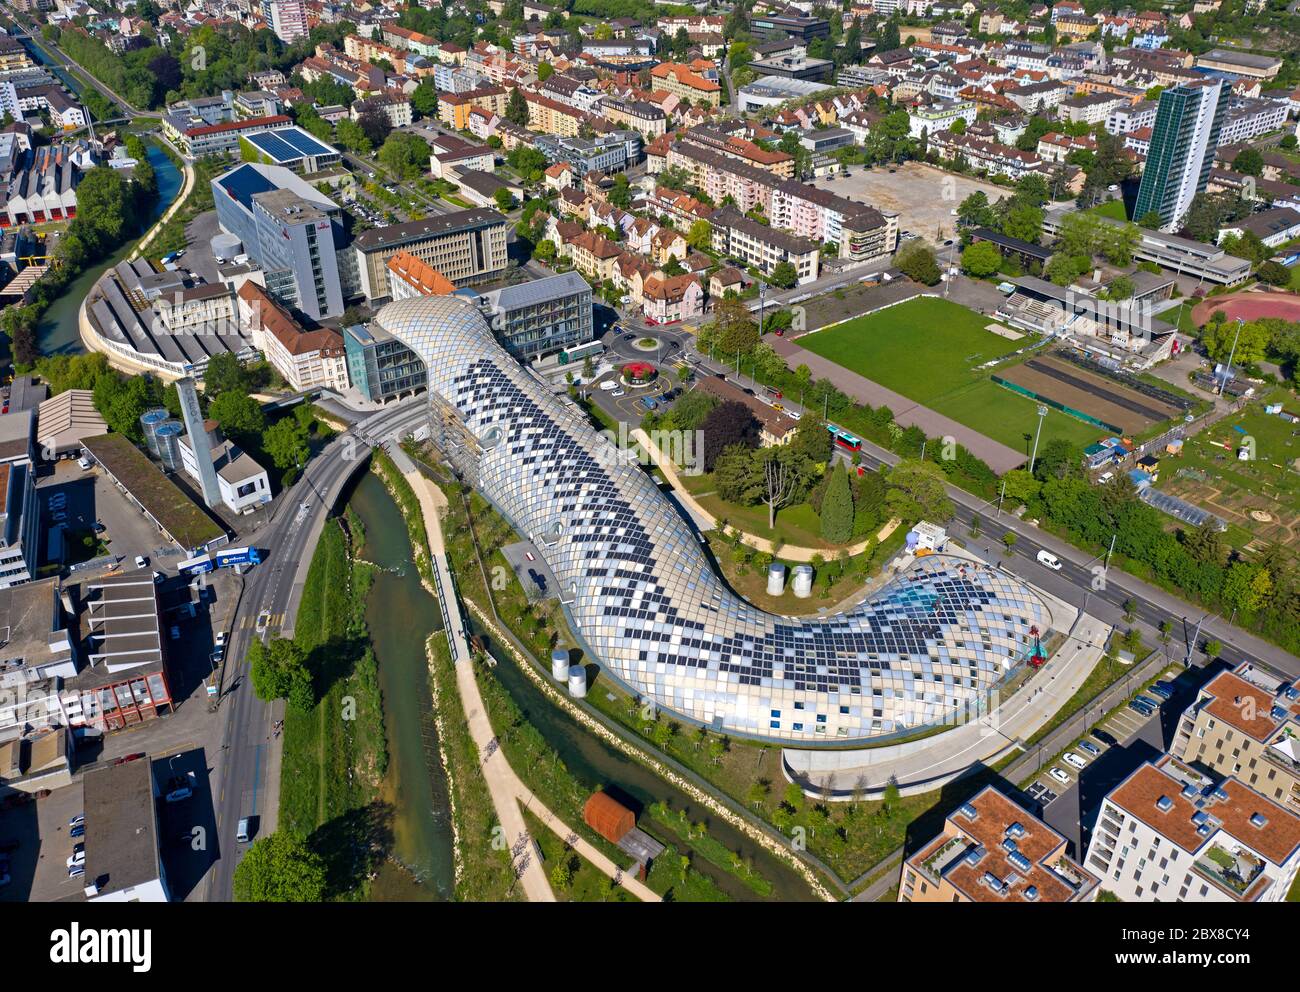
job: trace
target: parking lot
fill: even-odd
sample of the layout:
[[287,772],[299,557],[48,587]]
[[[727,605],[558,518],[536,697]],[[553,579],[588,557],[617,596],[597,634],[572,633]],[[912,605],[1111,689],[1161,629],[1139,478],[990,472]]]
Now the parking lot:
[[849,176],[836,179],[821,178],[814,185],[840,195],[868,203],[878,209],[895,212],[899,215],[900,231],[909,231],[934,243],[955,237],[957,218],[951,214],[965,198],[979,190],[984,191],[991,203],[1011,193],[1008,189],[967,177],[953,174],[916,162],[908,162],[896,167],[896,172],[884,167],[853,167]]
[[1173,664],[1162,671],[1154,689],[1149,687],[1137,694],[1159,704],[1148,713],[1139,712],[1127,702],[1109,714],[1047,766],[1023,791],[1038,804],[1042,818],[1069,839],[1074,855],[1081,859],[1104,797],[1144,762],[1157,760],[1171,746],[1178,719],[1195,698],[1200,689],[1222,666],[1185,669]]
[[179,561],[182,555],[180,550],[165,540],[156,528],[113,484],[98,468],[83,471],[74,460],[64,460],[56,463],[51,473],[38,480],[37,496],[49,525],[61,523],[72,533],[90,533],[97,521],[105,528],[97,537],[108,544],[110,554],[129,563],[139,554],[158,561],[159,568]]
[[[651,384],[641,387],[631,387],[623,385],[618,371],[611,371],[597,378],[590,391],[593,401],[603,410],[617,420],[630,425],[639,425],[643,417],[650,409],[643,400],[650,399],[659,405],[667,393],[673,392],[674,388],[667,375],[662,374]],[[602,388],[602,384],[609,384],[608,388]]]

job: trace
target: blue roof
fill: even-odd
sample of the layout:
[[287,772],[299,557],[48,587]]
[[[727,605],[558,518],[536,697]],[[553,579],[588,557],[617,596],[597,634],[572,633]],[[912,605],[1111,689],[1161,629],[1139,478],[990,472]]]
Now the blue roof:
[[323,143],[307,132],[297,127],[254,132],[243,137],[277,163],[294,161],[305,156],[317,156],[325,154],[336,154],[335,149]]
[[254,195],[273,190],[277,188],[276,184],[250,164],[245,164],[216,181],[229,195],[243,205],[246,210],[251,211],[251,202]]

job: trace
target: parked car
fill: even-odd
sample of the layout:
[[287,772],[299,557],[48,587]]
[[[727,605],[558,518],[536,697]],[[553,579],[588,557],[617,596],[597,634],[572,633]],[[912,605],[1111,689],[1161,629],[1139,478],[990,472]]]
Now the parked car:
[[1081,750],[1093,757],[1098,757],[1101,753],[1101,749],[1094,744],[1088,741],[1080,741],[1076,746]]
[[85,821],[84,813],[82,814],[77,814],[68,821],[69,828],[84,825]]
[[1083,769],[1087,764],[1086,760],[1074,752],[1068,752],[1063,756],[1063,760],[1068,764],[1077,769]]
[[92,462],[87,456],[83,456],[77,459],[78,466],[83,470],[89,470],[92,466]]
[[174,625],[170,629],[169,633],[172,640],[180,640],[180,631],[179,626]]
[[83,824],[70,828],[69,834],[72,839],[84,837],[85,833],[85,826]]
[[1158,697],[1161,701],[1167,701],[1173,694],[1171,690],[1165,686],[1158,683],[1149,687],[1147,691],[1153,695]]
[[1058,766],[1054,766],[1049,772],[1050,777],[1064,785],[1069,785],[1071,782],[1069,775]]
[[1095,728],[1089,732],[1093,738],[1107,746],[1113,746],[1118,743],[1117,739],[1107,731],[1099,728]]
[[613,397],[621,397],[625,395],[625,390],[621,389],[615,389],[610,395]]
[[193,796],[193,772],[183,776],[173,776],[168,783],[168,790],[163,799],[168,803],[180,802]]
[[106,531],[106,527],[101,521],[95,521],[92,526],[92,531],[96,534],[100,534]]
[[69,866],[67,870],[67,876],[69,879],[79,877],[85,875],[85,870],[84,863]]
[[225,631],[220,631],[216,633],[215,642],[216,646],[223,648],[227,640],[227,635]]
[[1160,702],[1145,695],[1139,695],[1135,700],[1154,709],[1159,709]]
[[72,854],[67,858],[66,863],[67,867],[71,868],[75,865],[84,865],[85,859],[85,852],[84,843],[80,843],[75,846]]
[[236,840],[240,843],[248,843],[256,833],[258,817],[254,816],[249,816],[239,819],[237,827]]
[[146,556],[137,555],[134,560],[135,566],[140,569],[148,568],[149,560]]
[[1149,717],[1154,713],[1154,709],[1135,700],[1128,703],[1128,707],[1144,717]]

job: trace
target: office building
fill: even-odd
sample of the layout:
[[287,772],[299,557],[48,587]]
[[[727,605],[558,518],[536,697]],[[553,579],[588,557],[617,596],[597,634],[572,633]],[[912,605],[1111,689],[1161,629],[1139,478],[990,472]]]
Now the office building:
[[1124,901],[1205,902],[1284,902],[1300,865],[1300,817],[1233,778],[1215,780],[1169,754],[1154,762],[1145,762],[1105,797],[1091,835],[1084,867],[1102,877],[1101,885]]
[[425,219],[364,231],[354,240],[361,290],[369,301],[385,300],[389,297],[388,262],[399,250],[404,250],[432,266],[458,287],[488,281],[504,273],[507,263],[507,244],[508,222],[499,212],[484,207],[431,216]]
[[568,272],[494,290],[479,296],[476,303],[487,319],[495,336],[510,353],[523,362],[591,341],[593,337],[592,291],[590,285],[577,272]]
[[385,402],[411,395],[426,388],[427,374],[424,362],[416,353],[390,334],[377,322],[346,327],[343,332],[350,384],[367,400],[373,402]]
[[1181,222],[1196,195],[1206,189],[1231,90],[1224,80],[1208,80],[1201,84],[1176,86],[1161,93],[1149,151],[1144,168],[1133,217],[1138,220],[1153,211],[1160,216],[1162,230],[1172,230]]
[[343,313],[344,301],[360,291],[355,255],[347,245],[341,207],[284,167],[245,163],[212,180],[214,200],[221,229],[240,238],[244,252],[264,270],[266,290],[285,307],[296,308],[317,321]]
[[254,161],[289,169],[298,174],[311,174],[337,164],[341,161],[341,154],[333,147],[324,143],[300,127],[294,126],[289,128],[261,131],[241,135],[239,140],[242,156],[245,161]]
[[[0,463],[0,543],[0,590],[30,581],[36,573],[37,562],[39,514],[37,508],[33,467],[29,461]],[[27,411],[16,415],[20,422],[19,426],[30,432],[32,420],[31,412]]]
[[829,37],[830,31],[829,24],[826,20],[814,17],[778,16],[763,15],[752,17],[749,31],[761,42],[779,41],[788,38],[797,40],[805,46],[819,38]]

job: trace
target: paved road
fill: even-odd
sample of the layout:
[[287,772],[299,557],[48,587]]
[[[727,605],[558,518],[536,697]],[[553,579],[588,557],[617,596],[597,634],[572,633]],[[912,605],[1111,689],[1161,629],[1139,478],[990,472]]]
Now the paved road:
[[[274,515],[251,538],[267,554],[264,562],[248,573],[229,637],[222,677],[221,704],[226,712],[221,747],[215,758],[213,775],[216,800],[217,860],[207,879],[206,901],[231,900],[233,871],[242,851],[233,838],[240,817],[259,815],[258,835],[272,833],[277,825],[279,742],[273,735],[273,724],[283,712],[283,703],[264,703],[254,695],[245,659],[253,638],[291,631],[314,545],[340,489],[370,451],[365,439],[397,435],[410,431],[424,414],[419,401],[394,406],[367,419],[361,429],[352,429],[336,437],[311,461],[291,490],[282,494]],[[257,616],[265,609],[273,621],[262,635],[256,631]]]

